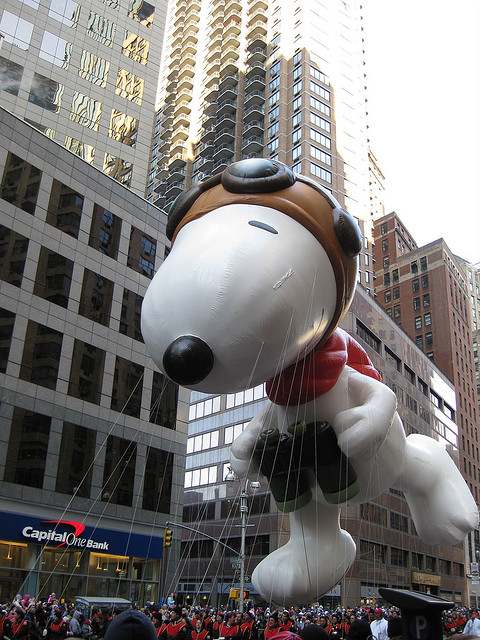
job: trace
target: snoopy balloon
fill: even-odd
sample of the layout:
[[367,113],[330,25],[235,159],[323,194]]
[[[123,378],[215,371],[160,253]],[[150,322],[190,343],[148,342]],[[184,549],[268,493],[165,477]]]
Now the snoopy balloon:
[[267,600],[287,604],[311,602],[337,584],[354,561],[356,549],[350,534],[339,527],[340,504],[371,501],[392,487],[403,490],[418,534],[429,544],[457,544],[478,524],[478,510],[463,478],[445,449],[431,438],[416,434],[406,437],[396,409],[396,395],[382,383],[363,349],[337,325],[348,308],[354,293],[361,239],[356,221],[322,187],[275,161],[252,159],[237,162],[178,197],[170,215],[166,233],[173,242],[172,249],[147,290],[142,309],[142,334],[154,362],[170,379],[186,387],[208,393],[231,393],[266,382],[269,401],[231,446],[231,463],[235,472],[244,477],[266,476],[279,509],[289,514],[291,539],[260,562],[252,575],[254,585]]

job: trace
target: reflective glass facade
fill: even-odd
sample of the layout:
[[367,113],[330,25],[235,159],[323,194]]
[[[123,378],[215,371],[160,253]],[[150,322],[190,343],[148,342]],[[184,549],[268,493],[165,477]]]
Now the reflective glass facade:
[[0,7],[0,31],[4,36],[0,57],[0,104],[19,116],[37,124],[37,128],[80,157],[143,196],[145,192],[154,123],[156,96],[164,29],[168,0],[30,0],[5,0]]

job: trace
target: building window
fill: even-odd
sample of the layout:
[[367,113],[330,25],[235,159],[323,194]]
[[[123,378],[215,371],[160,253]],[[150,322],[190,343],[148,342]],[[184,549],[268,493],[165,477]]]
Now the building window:
[[359,337],[370,346],[378,353],[380,353],[381,347],[381,341],[362,323],[357,319],[356,322],[356,332]]
[[83,279],[79,308],[79,314],[84,316],[95,322],[102,324],[109,327],[110,314],[113,294],[113,282],[97,273],[85,268]]
[[424,309],[429,308],[430,304],[430,294],[428,293],[424,294],[423,295],[423,303]]
[[320,144],[329,149],[331,148],[331,141],[328,137],[312,128],[310,128],[310,136],[313,141]]
[[112,110],[108,133],[109,137],[128,146],[134,147],[136,143],[138,130],[138,121],[135,117],[127,115],[116,109]]
[[431,347],[433,344],[433,333],[431,332],[427,332],[425,335],[425,343],[427,347]]
[[188,439],[187,442],[187,453],[194,453],[218,447],[219,443],[219,430],[213,431],[198,435]]
[[419,349],[423,350],[423,338],[420,334],[419,336],[416,336],[415,341],[416,345]]
[[74,263],[70,260],[59,254],[50,250],[45,247],[41,247],[38,263],[33,293],[36,295],[62,307],[67,308],[68,303]]
[[387,272],[385,274],[384,272],[383,282],[384,286],[389,286],[391,285],[391,281],[390,274],[391,273]]
[[386,235],[388,231],[388,224],[387,222],[380,224],[380,234],[382,235]]
[[412,280],[412,291],[414,292],[418,292],[420,288],[419,281],[417,277],[416,279]]
[[279,130],[279,124],[280,123],[276,122],[274,123],[268,127],[268,137],[269,139],[274,137],[278,134]]
[[272,92],[279,88],[280,84],[280,78],[278,77],[276,77],[271,80],[270,81],[268,87],[269,85],[269,91]]
[[100,404],[103,378],[105,355],[105,351],[76,339],[75,340],[69,380],[68,394],[91,403]]
[[121,97],[123,97],[141,106],[144,90],[144,79],[125,69],[119,69],[117,75],[115,93]]
[[310,120],[312,124],[329,133],[331,132],[331,126],[330,122],[329,122],[323,118],[312,112],[310,112]]
[[390,261],[388,256],[387,256],[383,258],[383,269],[388,269],[390,265]]
[[110,65],[110,62],[86,50],[83,50],[80,59],[79,76],[102,88],[106,87]]
[[292,149],[292,162],[295,162],[300,158],[301,154],[301,145],[298,145]]
[[13,414],[5,466],[4,481],[42,489],[46,464],[51,421],[51,417],[41,414],[32,412],[15,406]]
[[332,116],[331,115],[331,111],[330,107],[312,96],[310,96],[310,106],[318,111],[319,111],[324,115],[328,117]]
[[400,298],[400,288],[398,287],[394,287],[392,291],[393,291],[393,299],[395,300]]
[[277,106],[270,110],[270,111],[268,115],[269,117],[269,121],[272,122],[279,118],[280,109],[279,106]]
[[428,313],[424,314],[424,320],[425,326],[430,326],[432,323],[431,317],[431,313]]
[[273,77],[274,77],[280,73],[281,64],[279,60],[277,60],[271,65],[270,70],[270,76]]
[[393,316],[395,320],[399,320],[401,316],[401,312],[400,307],[399,305],[395,305],[393,309]]
[[144,367],[133,362],[117,356],[115,366],[111,403],[111,409],[124,413],[133,417],[140,418],[140,413],[142,393],[142,381],[144,373]]
[[413,261],[412,263],[411,261],[411,270],[412,274],[417,274],[418,272],[418,265],[417,261]]
[[399,274],[398,267],[397,269],[393,269],[392,274],[393,283],[398,283],[399,279]]
[[385,527],[387,526],[387,510],[373,503],[364,503],[360,505],[360,519]]
[[50,389],[55,389],[58,375],[58,370],[62,347],[63,337],[62,333],[48,327],[29,320],[27,328],[20,372],[20,378],[26,381],[43,386]]
[[425,556],[425,569],[430,572],[435,573],[436,573],[437,569],[437,561],[435,557],[430,556],[426,555],[428,556]]
[[302,53],[301,51],[297,51],[294,55],[292,61],[293,61],[293,65],[296,66],[302,62]]
[[79,92],[75,92],[72,101],[70,115],[70,120],[95,131],[99,131],[99,126],[102,110],[102,103]]
[[109,153],[105,153],[105,156],[103,166],[103,170],[105,173],[125,186],[129,186],[131,183],[133,168],[133,164],[118,157],[113,156]]
[[390,528],[407,533],[409,532],[408,521],[408,517],[404,515],[391,511],[390,514]]
[[84,201],[84,196],[70,188],[70,187],[56,180],[53,180],[46,218],[48,223],[74,238],[78,238],[81,218]]
[[293,172],[297,174],[301,174],[302,172],[302,163],[301,161],[294,164],[292,164],[291,168]]
[[421,275],[422,287],[424,289],[429,287],[429,278],[428,274]]
[[127,265],[134,270],[141,273],[149,278],[153,278],[155,266],[155,260],[157,243],[152,237],[142,232],[137,228],[132,226],[131,230]]
[[178,386],[160,373],[153,371],[153,378],[151,398],[150,415],[149,421],[165,428],[175,430],[176,426],[178,395]]
[[391,290],[388,290],[384,292],[384,302],[386,303],[391,302],[392,297]]
[[464,577],[464,567],[463,565],[459,563],[453,562],[453,575],[459,577]]
[[299,113],[292,116],[292,128],[295,128],[300,126],[302,122],[302,115],[303,114]]
[[149,49],[149,41],[138,35],[129,31],[125,30],[124,40],[122,46],[122,54],[143,65],[146,65],[148,61]]
[[72,0],[50,0],[49,17],[52,18],[71,28],[75,28],[78,24],[79,14],[80,10],[78,4]]
[[73,44],[45,30],[40,48],[39,57],[55,65],[65,69],[69,67],[72,49]]
[[42,173],[38,168],[12,153],[8,152],[4,169],[0,193],[1,198],[18,207],[30,214],[34,215]]
[[425,256],[420,258],[420,268],[422,272],[427,270],[428,266],[427,261],[427,257]]
[[146,510],[153,511],[157,513],[169,513],[171,505],[172,473],[173,473],[173,454],[166,451],[151,447],[148,448],[143,487],[143,495],[142,508]]
[[11,345],[11,341],[15,320],[15,314],[5,309],[0,308],[0,373],[5,373],[7,369],[9,354]]
[[373,563],[386,564],[387,560],[387,546],[380,544],[360,539],[360,555],[363,561]]
[[277,138],[272,139],[267,145],[267,147],[269,154],[271,154],[275,152],[278,148],[279,144],[279,139]]
[[49,111],[56,113],[58,113],[60,109],[64,90],[64,85],[35,72],[30,87],[29,97],[28,98],[29,102]]
[[310,73],[312,77],[318,80],[319,80],[325,84],[328,84],[328,80],[324,73],[312,66],[310,66]]
[[143,301],[143,297],[127,289],[124,289],[123,294],[122,305],[119,329],[120,333],[126,335],[135,340],[143,342],[143,337],[141,331],[141,309]]
[[28,239],[6,227],[0,224],[0,279],[20,288],[22,282],[23,274],[29,243]]
[[5,42],[12,44],[23,50],[28,50],[33,32],[33,24],[4,9],[0,24],[0,31],[4,36]]
[[187,488],[196,487],[201,485],[214,484],[217,482],[218,471],[217,466],[211,466],[209,467],[205,467],[200,469],[196,469],[192,471],[186,471],[185,474],[184,487]]
[[391,564],[395,566],[406,567],[408,566],[408,550],[399,549],[391,546],[391,555],[390,553]]
[[310,81],[310,85],[309,86],[311,91],[315,94],[320,96],[324,99],[328,101],[330,100],[330,92],[319,85],[315,82],[314,81]]
[[301,80],[300,80],[293,85],[293,95],[296,96],[302,91],[303,85]]
[[130,0],[128,16],[148,28],[152,26],[154,17],[155,9],[154,5],[149,3],[144,0]]
[[412,569],[423,570],[424,568],[424,557],[421,553],[411,552],[411,561]]
[[92,462],[95,456],[96,431],[76,424],[65,422],[63,424],[56,485],[57,492],[85,498],[90,498],[90,493],[93,467]]
[[315,176],[325,181],[325,182],[332,183],[332,173],[312,162],[310,162],[310,172]]
[[116,26],[112,21],[100,15],[93,11],[90,12],[87,24],[87,34],[93,39],[109,47],[112,47],[115,36]]
[[95,156],[95,150],[93,146],[83,142],[81,140],[74,138],[70,136],[65,136],[64,145],[66,149],[67,149],[87,162],[91,164],[93,163]]
[[415,319],[415,329],[418,330],[422,328],[422,320],[421,316],[417,316]]
[[132,505],[134,485],[137,447],[136,443],[120,437],[108,435],[105,451],[105,462],[103,480],[102,497],[102,501],[120,505],[128,506]]
[[122,222],[120,218],[98,204],[94,204],[94,208],[89,240],[89,245],[106,255],[114,259],[117,259]]
[[302,131],[300,127],[292,132],[292,145],[296,145],[297,144],[301,141],[302,137]]
[[18,96],[20,86],[23,73],[23,67],[15,62],[5,59],[7,58],[0,57],[0,89],[13,95]]
[[332,162],[331,160],[331,156],[327,153],[316,147],[312,145],[310,145],[310,153],[315,159],[320,161],[327,165],[331,166]]

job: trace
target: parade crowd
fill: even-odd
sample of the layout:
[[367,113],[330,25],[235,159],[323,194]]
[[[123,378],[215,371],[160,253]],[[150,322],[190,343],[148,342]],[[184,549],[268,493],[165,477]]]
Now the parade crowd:
[[[257,608],[249,602],[244,613],[224,609],[214,610],[209,607],[158,605],[148,603],[139,610],[153,623],[155,637],[159,640],[217,640],[221,638],[228,640],[296,640],[323,640],[330,639],[353,640],[402,640],[402,626],[399,610],[394,607],[381,608],[362,607],[325,610],[321,607],[295,608],[276,610],[268,608]],[[47,599],[37,600],[27,595],[23,596],[17,595],[11,603],[0,605],[0,640],[64,640],[68,638],[81,638],[88,639],[103,638],[119,612],[111,609],[93,609],[89,619],[74,607],[74,603],[60,602],[52,593]],[[478,611],[464,608],[456,608],[447,612],[444,617],[444,639],[463,633],[463,638],[480,636],[480,617]]]

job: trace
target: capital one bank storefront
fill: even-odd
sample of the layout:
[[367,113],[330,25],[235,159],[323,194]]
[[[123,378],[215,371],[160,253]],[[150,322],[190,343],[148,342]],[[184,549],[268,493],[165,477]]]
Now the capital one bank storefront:
[[162,568],[163,528],[155,526],[149,535],[131,532],[128,527],[123,531],[87,525],[81,519],[71,520],[67,517],[51,519],[0,511],[0,602],[8,601],[17,593],[29,593],[44,598],[53,592],[69,601],[78,595],[122,597],[141,602],[158,599]]

